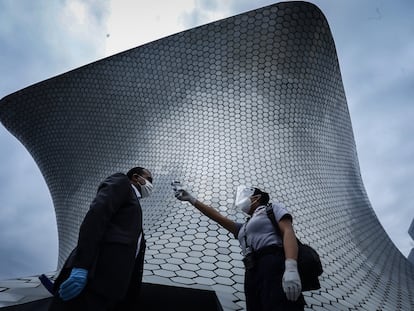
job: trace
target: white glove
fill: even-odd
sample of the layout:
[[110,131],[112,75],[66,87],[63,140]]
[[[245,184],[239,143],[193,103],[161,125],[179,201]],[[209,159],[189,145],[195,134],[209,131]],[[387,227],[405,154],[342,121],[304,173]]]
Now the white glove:
[[297,263],[296,260],[292,259],[286,259],[285,262],[285,271],[282,280],[282,286],[288,300],[292,301],[296,301],[301,293],[301,282],[297,267]]
[[175,191],[175,197],[179,200],[183,201],[187,201],[193,204],[198,200],[187,191],[183,189],[180,189]]

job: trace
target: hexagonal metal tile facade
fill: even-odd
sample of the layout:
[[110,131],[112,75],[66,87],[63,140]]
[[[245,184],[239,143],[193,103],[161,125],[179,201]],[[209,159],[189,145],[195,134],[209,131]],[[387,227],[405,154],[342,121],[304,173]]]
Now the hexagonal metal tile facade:
[[414,270],[389,239],[372,210],[361,179],[353,134],[334,43],[326,19],[316,6],[304,2],[284,2],[185,31],[107,58],[34,85],[3,98],[0,104],[0,120],[27,148],[39,166],[50,190],[56,211],[59,236],[59,267],[76,243],[79,226],[101,180],[108,175],[138,165],[145,166],[153,172],[156,189],[153,196],[143,202],[147,243],[145,278],[152,281],[194,287],[205,285],[230,296],[240,309],[244,306],[243,269],[238,241],[193,208],[176,200],[169,186],[171,180],[179,179],[201,199],[235,220],[243,221],[243,214],[233,209],[233,191],[240,183],[257,185],[270,193],[273,199],[283,202],[294,216],[294,224],[299,238],[319,250],[325,271],[321,278],[322,290],[305,294],[309,310],[408,310],[414,306]]

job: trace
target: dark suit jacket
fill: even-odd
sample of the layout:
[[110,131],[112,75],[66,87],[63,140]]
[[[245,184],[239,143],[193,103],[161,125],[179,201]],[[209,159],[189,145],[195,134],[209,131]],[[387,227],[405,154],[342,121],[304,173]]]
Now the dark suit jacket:
[[58,289],[60,285],[68,276],[73,267],[82,268],[89,270],[87,288],[112,300],[119,300],[125,297],[134,268],[138,237],[142,230],[142,210],[139,202],[127,176],[121,173],[117,173],[108,177],[99,185],[97,193],[80,227],[77,247],[72,251],[55,283],[55,289]]

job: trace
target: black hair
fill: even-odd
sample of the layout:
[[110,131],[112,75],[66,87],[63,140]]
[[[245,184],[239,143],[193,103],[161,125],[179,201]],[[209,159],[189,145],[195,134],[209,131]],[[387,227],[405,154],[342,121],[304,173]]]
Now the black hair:
[[259,198],[259,203],[262,205],[267,205],[269,202],[270,198],[269,194],[263,191],[258,188],[254,188],[255,190],[253,194],[253,196],[257,195],[261,195],[260,200]]
[[135,174],[139,174],[137,175],[142,176],[143,173],[146,169],[142,167],[135,167],[131,169],[127,172],[128,179],[132,180],[132,176]]

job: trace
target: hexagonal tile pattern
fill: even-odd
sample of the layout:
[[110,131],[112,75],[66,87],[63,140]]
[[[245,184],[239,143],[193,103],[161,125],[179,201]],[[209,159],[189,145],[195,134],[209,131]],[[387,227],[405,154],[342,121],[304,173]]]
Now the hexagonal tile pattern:
[[[148,250],[146,256],[145,279],[183,286],[210,286],[222,297],[229,297],[241,310],[244,306],[243,270],[238,242],[224,230],[188,205],[175,200],[169,182],[178,178],[200,199],[237,221],[244,222],[244,216],[233,208],[233,192],[238,184],[253,184],[269,192],[274,200],[283,202],[294,216],[294,224],[299,238],[319,250],[325,269],[319,291],[305,293],[309,310],[414,310],[414,269],[393,244],[378,221],[368,199],[361,179],[353,133],[334,43],[327,21],[318,8],[306,2],[283,2],[182,32],[101,60],[29,87],[3,98],[0,103],[0,118],[3,124],[24,144],[39,166],[50,190],[55,207],[59,234],[59,268],[76,243],[79,226],[101,180],[108,175],[138,165],[149,168],[154,174],[155,193],[143,202]],[[20,299],[18,294],[1,290],[5,299]]]

